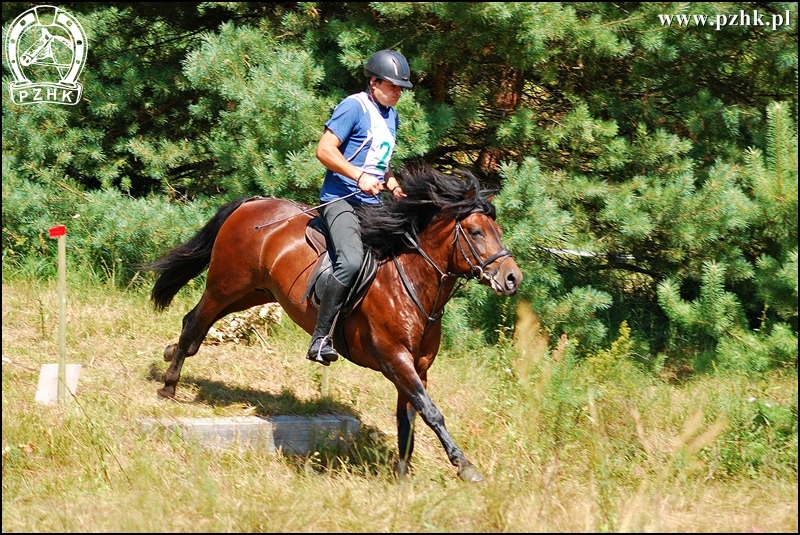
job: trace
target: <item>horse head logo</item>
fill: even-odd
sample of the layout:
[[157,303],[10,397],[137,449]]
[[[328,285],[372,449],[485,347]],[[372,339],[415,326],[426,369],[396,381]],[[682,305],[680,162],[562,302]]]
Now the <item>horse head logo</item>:
[[73,105],[79,103],[83,88],[77,79],[84,66],[87,52],[87,41],[83,28],[77,19],[56,6],[36,6],[19,15],[13,22],[6,35],[6,53],[15,81],[10,83],[9,90],[12,102],[19,105],[41,103]]

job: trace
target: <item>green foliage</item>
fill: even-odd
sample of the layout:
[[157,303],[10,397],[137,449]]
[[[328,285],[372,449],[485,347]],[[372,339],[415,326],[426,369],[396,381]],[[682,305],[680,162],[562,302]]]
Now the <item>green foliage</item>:
[[609,294],[590,288],[572,288],[569,293],[550,303],[542,312],[542,316],[547,319],[548,325],[553,325],[556,332],[560,331],[568,334],[576,339],[583,346],[594,347],[605,339],[606,327],[595,317],[598,311],[606,310],[610,305]]
[[716,349],[716,367],[723,370],[754,373],[766,371],[770,369],[797,365],[798,351],[798,342],[797,335],[786,323],[778,323],[771,329],[765,332],[739,332],[721,339]]
[[[205,99],[190,107],[191,114],[199,119],[210,116],[216,116],[215,124],[201,137],[207,153],[215,162],[215,186],[234,197],[257,193],[285,196],[300,184],[304,193],[296,196],[301,200],[310,201],[318,190],[324,170],[314,158],[312,145],[318,140],[321,125],[327,118],[331,103],[314,95],[314,89],[321,81],[323,74],[307,52],[288,45],[279,45],[261,29],[224,24],[218,34],[207,36],[199,50],[188,55],[184,65],[184,72],[190,83],[204,93]],[[220,110],[219,103],[224,103],[225,108]]]
[[732,477],[755,477],[759,474],[769,473],[780,478],[786,472],[792,473],[796,470],[790,467],[796,462],[798,442],[797,391],[790,398],[775,397],[772,385],[780,376],[764,375],[762,379],[755,382],[745,382],[737,373],[729,373],[734,387],[731,391],[719,391],[715,393],[717,410],[728,419],[728,428],[715,445],[704,452],[704,458],[714,463],[725,476]]
[[631,397],[639,389],[648,383],[647,374],[634,363],[634,341],[631,337],[631,330],[624,320],[619,329],[619,337],[613,341],[608,349],[603,349],[587,357],[580,365],[580,372],[586,385],[594,386],[594,391],[611,398],[622,398]]
[[[506,403],[508,410],[515,416],[510,419],[520,422],[525,448],[535,458],[543,460],[560,451],[570,450],[574,444],[582,438],[584,431],[576,427],[583,410],[586,392],[576,380],[575,373],[577,357],[574,343],[567,342],[560,344],[548,353],[536,364],[532,365],[519,357],[514,362],[514,375],[517,379],[519,387],[515,392],[516,402]],[[537,410],[527,414],[514,414],[520,407],[537,407]]]
[[[162,198],[144,198],[132,199],[115,190],[84,192],[71,188],[65,182],[62,189],[42,187],[24,179],[3,181],[3,267],[37,266],[31,275],[50,278],[57,274],[56,250],[58,240],[48,239],[48,229],[59,224],[67,224],[67,261],[71,270],[93,274],[97,282],[107,281],[123,287],[130,285],[139,277],[139,265],[156,259],[170,247],[187,239],[202,226],[217,208],[216,203],[203,204],[199,201],[191,205],[165,202]],[[138,281],[143,284],[147,279],[143,278]]]
[[798,310],[798,251],[796,247],[789,250],[784,264],[771,257],[766,255],[759,258],[756,265],[756,277],[759,296],[767,306],[774,307],[776,314],[782,319],[796,326]]
[[797,123],[790,120],[786,103],[777,103],[770,106],[767,111],[769,119],[767,135],[766,156],[758,149],[749,150],[746,160],[748,184],[757,205],[756,218],[757,223],[746,246],[749,254],[755,258],[757,293],[767,307],[771,307],[777,316],[797,329],[798,297],[797,247],[798,241],[798,206]]
[[[37,131],[42,111],[33,107],[4,109],[4,128],[26,133],[13,146],[31,155],[61,138],[74,163],[59,163],[60,169],[93,187],[114,185],[138,194],[157,188],[166,193],[209,194],[233,173],[254,181],[252,174],[269,176],[269,168],[255,172],[267,150],[276,150],[282,162],[292,152],[314,159],[310,147],[333,104],[345,94],[363,88],[362,64],[376,48],[398,47],[410,60],[417,88],[403,100],[417,102],[420,119],[412,118],[405,103],[397,162],[421,155],[443,167],[469,165],[496,181],[502,164],[536,156],[548,168],[600,172],[621,178],[635,175],[638,162],[617,159],[618,148],[639,144],[655,156],[661,151],[641,139],[641,132],[663,131],[680,137],[690,157],[705,169],[717,160],[735,160],[743,149],[766,138],[762,111],[776,94],[796,101],[796,32],[750,27],[732,27],[719,31],[662,25],[659,15],[715,11],[714,4],[617,6],[600,3],[472,3],[458,6],[441,3],[394,2],[390,4],[344,3],[257,4],[183,3],[164,9],[147,2],[73,5],[89,36],[91,63],[84,73],[87,99],[80,116],[62,108],[62,118]],[[3,6],[9,20],[28,4],[8,3]],[[64,133],[72,129],[79,144],[68,147]],[[43,160],[55,164],[59,155],[53,151]],[[730,4],[730,10],[749,9],[748,4]],[[280,176],[286,182],[304,178]],[[236,152],[235,142],[247,145]]]
[[455,355],[462,355],[478,350],[484,342],[480,326],[476,325],[474,311],[469,300],[456,296],[446,305],[444,314],[442,318],[442,347]]
[[727,335],[742,331],[745,327],[741,306],[735,295],[724,290],[726,266],[711,262],[705,264],[700,296],[695,301],[687,302],[681,299],[678,287],[674,282],[668,279],[659,285],[659,303],[671,320],[692,336],[700,348],[713,348],[714,344]]
[[760,332],[749,332],[741,304],[735,295],[724,290],[725,267],[710,262],[706,267],[698,299],[690,302],[681,299],[676,285],[668,279],[659,285],[659,302],[669,318],[673,322],[682,341],[673,340],[675,349],[682,346],[699,355],[694,367],[699,371],[708,371],[709,362],[704,359],[707,352],[715,352],[716,356],[713,364],[715,368],[745,372],[762,372],[772,367],[782,365],[797,365],[797,336],[786,323],[763,325]]
[[[658,291],[660,305],[682,336],[688,335],[687,341],[694,344],[700,354],[716,352],[716,367],[748,371],[763,371],[769,367],[797,363],[797,312],[798,308],[797,239],[797,145],[796,128],[787,128],[788,116],[784,105],[776,104],[769,107],[769,129],[767,155],[765,161],[758,150],[750,151],[742,180],[753,200],[746,206],[747,233],[744,240],[731,231],[729,240],[735,247],[731,267],[714,260],[705,260],[698,294],[694,301],[688,302],[680,298],[681,287],[669,278],[660,283]],[[752,281],[758,301],[740,288],[738,294],[725,289],[733,284]],[[701,369],[711,364],[704,357],[697,363]],[[747,307],[753,310],[748,321]],[[755,325],[758,330],[750,331],[750,325]]]
[[126,285],[136,277],[140,264],[158,257],[170,246],[186,240],[204,224],[217,206],[204,209],[200,205],[189,207],[182,204],[169,204],[158,198],[129,200],[114,191],[92,192],[85,203],[80,204],[73,237],[70,244],[74,255],[93,266],[101,268],[104,274],[102,278],[121,285]]
[[[397,106],[401,120],[394,167],[422,158],[443,170],[468,166],[499,192],[496,201],[505,242],[526,276],[520,293],[541,316],[554,343],[565,332],[585,357],[607,347],[623,321],[651,355],[634,358],[656,365],[675,342],[716,359],[716,365],[736,361],[735,348],[754,348],[759,367],[788,362],[785,331],[797,335],[797,27],[666,25],[663,16],[717,14],[721,3],[425,3],[173,3],[69,3],[87,33],[90,59],[82,73],[84,100],[76,106],[19,106],[3,102],[3,259],[36,274],[47,274],[51,242],[41,234],[55,219],[77,225],[90,214],[93,233],[78,252],[96,275],[126,285],[135,274],[134,261],[165,237],[119,214],[146,213],[163,196],[173,202],[197,201],[197,213],[184,206],[174,235],[195,229],[210,206],[234,197],[261,194],[315,203],[324,170],[313,154],[324,123],[341,97],[364,88],[362,65],[376,49],[392,47],[408,57],[415,89],[405,92]],[[453,321],[492,342],[498,325],[507,330],[514,318],[480,288],[467,287],[464,297],[473,309]],[[677,297],[718,316],[689,327],[669,316],[683,317]],[[796,3],[759,3],[758,12],[798,15]],[[717,299],[705,279],[710,263],[725,267]],[[3,3],[5,26],[30,4]],[[658,304],[661,284],[671,287],[673,311]],[[754,3],[727,3],[726,13],[752,12]],[[88,199],[118,211],[101,216]],[[446,343],[460,344],[446,331]],[[4,81],[11,73],[4,59]]]
[[63,180],[47,188],[27,180],[21,179],[10,169],[6,170],[6,160],[4,157],[4,178],[2,187],[3,247],[3,262],[10,265],[26,263],[40,266],[43,271],[35,269],[33,274],[40,276],[57,273],[57,262],[41,262],[45,259],[55,259],[56,241],[49,238],[48,229],[59,224],[67,224],[68,233],[71,233],[72,221],[85,194],[75,185]]
[[[562,209],[547,193],[550,183],[559,178],[543,173],[536,160],[528,160],[520,166],[510,165],[503,170],[508,182],[495,200],[499,219],[503,227],[503,239],[523,271],[524,283],[520,291],[522,298],[528,300],[533,308],[542,315],[552,334],[554,343],[562,333],[567,333],[577,341],[579,346],[589,348],[602,341],[607,328],[595,316],[597,312],[607,309],[611,304],[608,294],[588,286],[567,288],[551,251],[555,248],[564,250],[581,248],[572,238],[578,232],[568,211]],[[484,309],[478,305],[477,310]]]

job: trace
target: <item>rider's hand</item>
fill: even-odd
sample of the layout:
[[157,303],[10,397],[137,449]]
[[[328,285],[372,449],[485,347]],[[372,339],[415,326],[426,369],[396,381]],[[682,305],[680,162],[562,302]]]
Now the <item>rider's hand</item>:
[[364,173],[358,181],[358,185],[363,192],[372,195],[378,195],[382,191],[383,185],[378,177]]

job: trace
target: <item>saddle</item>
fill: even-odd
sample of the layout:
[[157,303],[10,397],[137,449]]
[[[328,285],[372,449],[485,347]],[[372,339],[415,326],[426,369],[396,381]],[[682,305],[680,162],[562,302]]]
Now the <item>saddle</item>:
[[[308,299],[311,305],[318,311],[320,306],[320,296],[332,271],[333,265],[328,249],[327,230],[319,215],[308,222],[305,232],[306,240],[315,251],[318,257],[309,276],[308,283],[303,299]],[[358,274],[334,323],[332,340],[334,349],[350,361],[349,353],[343,331],[344,322],[339,320],[350,315],[356,306],[360,303],[377,272],[377,261],[371,250],[367,249]]]

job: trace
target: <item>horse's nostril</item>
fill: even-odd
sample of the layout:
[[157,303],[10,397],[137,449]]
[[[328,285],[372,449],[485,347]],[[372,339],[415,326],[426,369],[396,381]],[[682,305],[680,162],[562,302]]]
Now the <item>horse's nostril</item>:
[[506,281],[506,286],[508,290],[514,289],[517,285],[516,279],[514,275],[513,274],[509,274]]

